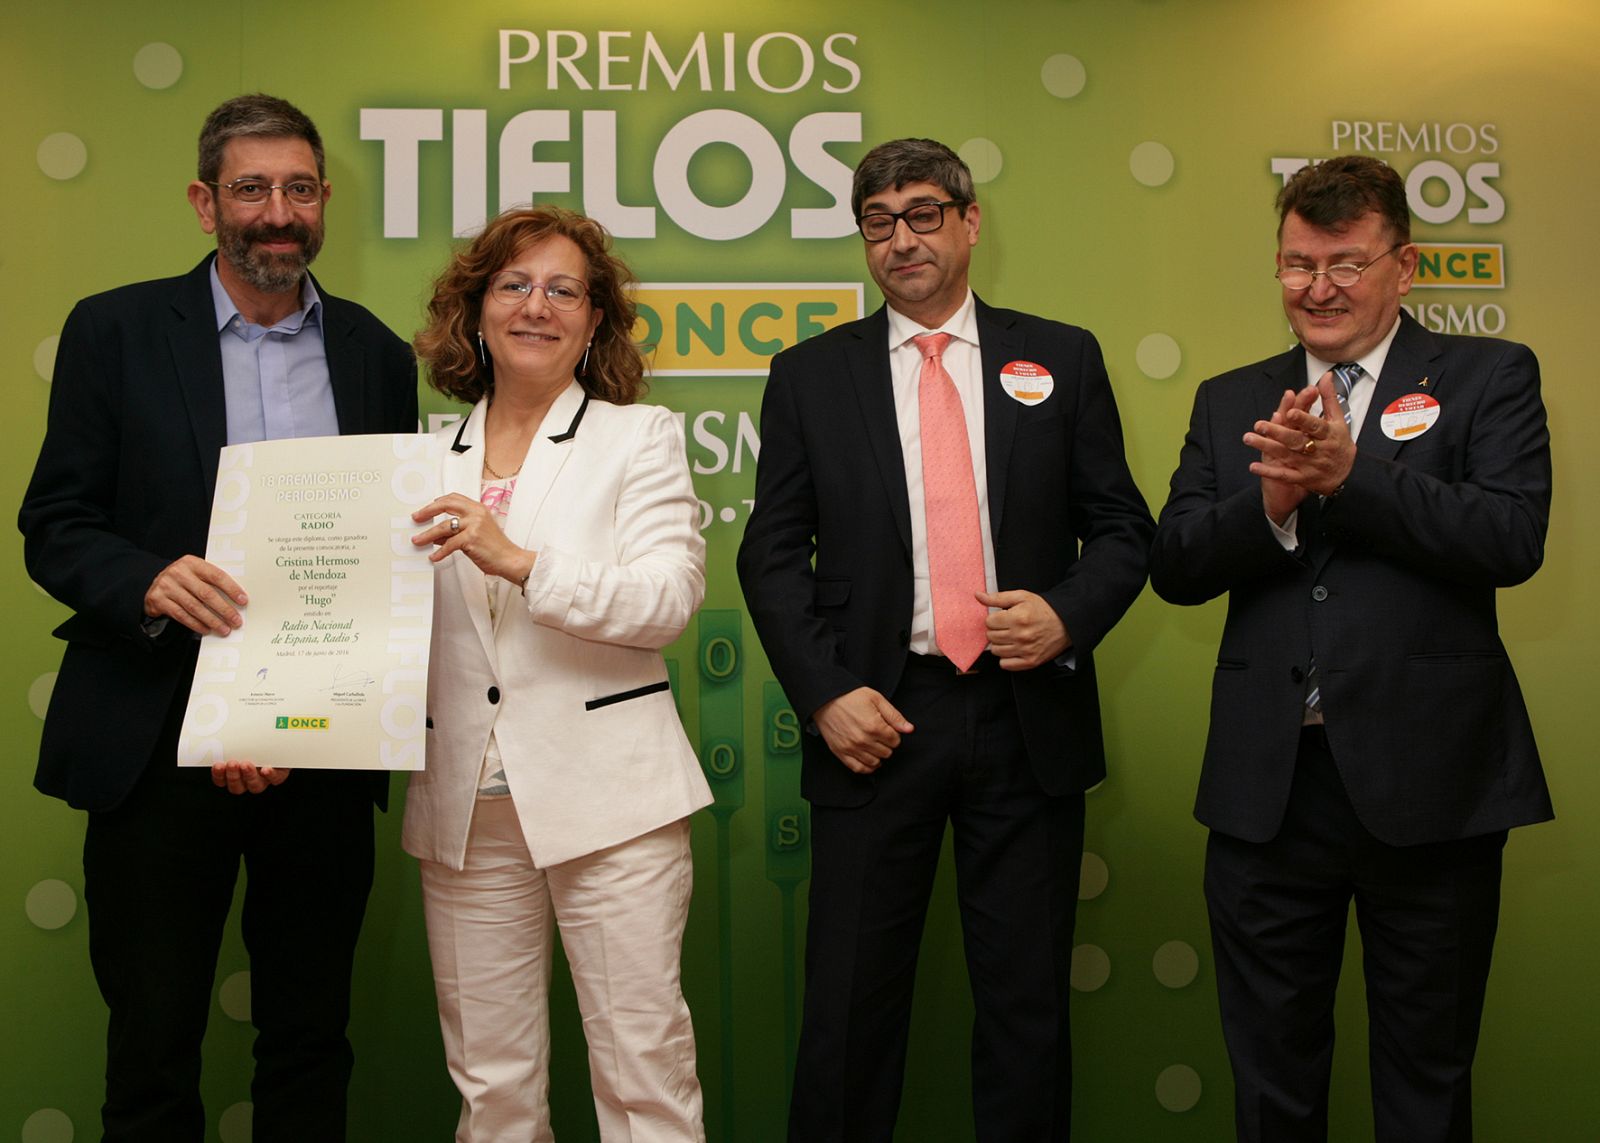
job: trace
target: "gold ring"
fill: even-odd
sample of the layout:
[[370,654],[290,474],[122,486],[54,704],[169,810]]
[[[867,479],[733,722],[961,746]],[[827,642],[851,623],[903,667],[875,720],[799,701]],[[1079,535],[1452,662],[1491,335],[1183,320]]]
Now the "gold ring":
[[1308,437],[1306,441],[1300,450],[1301,454],[1308,455],[1314,452],[1316,447],[1316,440]]

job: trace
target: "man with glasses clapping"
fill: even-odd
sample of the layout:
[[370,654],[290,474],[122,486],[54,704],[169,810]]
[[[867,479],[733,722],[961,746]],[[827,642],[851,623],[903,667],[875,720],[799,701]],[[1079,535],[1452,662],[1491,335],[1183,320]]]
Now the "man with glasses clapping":
[[1498,915],[1502,849],[1509,829],[1553,816],[1527,711],[1497,629],[1495,590],[1527,580],[1542,561],[1551,495],[1551,457],[1537,361],[1525,345],[1432,333],[1401,311],[1418,266],[1404,181],[1379,159],[1349,155],[1302,169],[1280,191],[1277,276],[1297,348],[1202,383],[1152,553],[1151,586],[1170,603],[1198,604],[1226,593],[1230,602],[1217,661],[1196,815],[1211,830],[1204,873],[1224,1031],[1235,1077],[1238,1139],[1279,1143],[1326,1140],[1335,993],[1353,899],[1363,947],[1376,1139],[1438,1143],[1471,1139],[1471,1073]]

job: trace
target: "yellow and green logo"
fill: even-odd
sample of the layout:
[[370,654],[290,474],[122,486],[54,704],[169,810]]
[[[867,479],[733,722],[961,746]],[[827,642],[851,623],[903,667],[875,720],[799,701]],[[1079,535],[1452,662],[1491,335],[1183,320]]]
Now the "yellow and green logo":
[[329,717],[308,717],[276,716],[275,730],[329,730]]
[[813,335],[863,315],[863,289],[860,283],[645,283],[635,293],[638,317],[633,336],[651,358],[653,376],[766,376],[772,355]]
[[1504,247],[1497,243],[1423,243],[1417,243],[1418,263],[1414,284],[1419,287],[1497,289],[1505,287]]

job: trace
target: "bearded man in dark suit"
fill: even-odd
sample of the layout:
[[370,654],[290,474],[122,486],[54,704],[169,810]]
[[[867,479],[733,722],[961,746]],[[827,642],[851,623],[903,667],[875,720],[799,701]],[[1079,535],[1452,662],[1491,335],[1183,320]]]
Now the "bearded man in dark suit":
[[409,349],[364,308],[329,295],[306,270],[324,239],[323,208],[330,193],[320,136],[308,117],[283,100],[255,94],[227,101],[210,114],[200,135],[198,176],[186,192],[204,232],[216,235],[217,251],[184,276],[134,284],[86,299],[73,308],[60,337],[44,441],[19,517],[30,576],[75,613],[55,632],[68,643],[43,730],[36,786],[88,812],[84,865],[91,962],[110,1013],[103,1122],[107,1143],[199,1143],[207,1126],[198,1090],[200,1055],[219,946],[242,860],[248,873],[241,928],[251,959],[251,1011],[255,1026],[254,1137],[258,1143],[343,1140],[352,1052],[346,1036],[353,955],[373,874],[373,805],[384,802],[387,774],[287,770],[291,758],[232,761],[208,771],[177,768],[176,747],[202,633],[223,634],[244,622],[245,587],[202,558],[222,446],[281,437],[416,431],[416,371]]

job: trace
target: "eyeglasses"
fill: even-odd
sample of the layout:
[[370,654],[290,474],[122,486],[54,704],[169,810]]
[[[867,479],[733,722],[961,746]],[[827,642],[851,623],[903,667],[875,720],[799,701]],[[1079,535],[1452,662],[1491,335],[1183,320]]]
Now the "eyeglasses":
[[857,218],[857,225],[865,241],[872,243],[887,241],[893,236],[897,222],[903,219],[912,233],[923,234],[935,232],[942,227],[945,207],[961,207],[966,204],[960,200],[949,200],[943,202],[918,204],[900,212],[875,212],[862,215]]
[[562,311],[575,311],[582,306],[588,293],[588,287],[577,279],[563,275],[555,275],[543,283],[533,282],[519,274],[503,271],[491,276],[486,294],[499,303],[511,306],[521,305],[529,299],[535,289],[541,290],[550,306]]
[[266,204],[274,191],[281,191],[291,204],[298,207],[306,207],[318,205],[322,202],[326,183],[308,180],[297,180],[287,184],[269,184],[258,178],[245,177],[226,183],[206,182],[211,186],[220,190],[227,190],[233,199],[245,205],[256,206]]
[[1356,285],[1360,280],[1363,272],[1382,259],[1402,247],[1405,243],[1397,243],[1381,254],[1361,265],[1344,263],[1333,265],[1324,270],[1311,270],[1299,267],[1285,267],[1277,270],[1274,275],[1287,290],[1300,291],[1307,289],[1313,285],[1317,277],[1324,276],[1335,286],[1346,288]]

